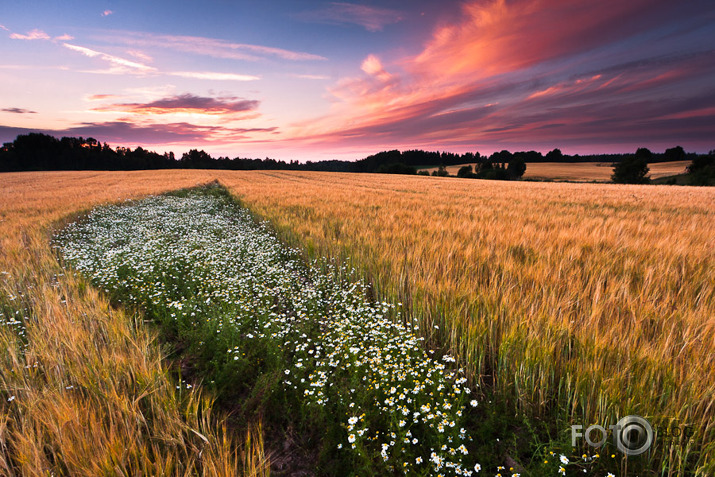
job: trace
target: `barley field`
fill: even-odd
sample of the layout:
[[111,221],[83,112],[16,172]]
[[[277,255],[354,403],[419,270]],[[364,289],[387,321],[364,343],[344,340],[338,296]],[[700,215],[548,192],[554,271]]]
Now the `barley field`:
[[[528,163],[524,179],[581,182],[610,182],[613,171],[612,164],[607,162],[593,163]],[[687,167],[691,161],[674,161],[649,164],[651,178],[655,179],[685,173]],[[463,164],[454,166],[447,166],[446,170],[451,175],[456,175],[460,167],[473,164]],[[436,171],[438,168],[429,168],[428,172]]]
[[[711,475],[715,464],[713,394],[715,387],[715,246],[715,191],[709,188],[508,182],[361,174],[288,172],[157,171],[129,173],[101,172],[16,173],[0,176],[0,297],[5,322],[0,335],[9,351],[2,361],[0,419],[0,473],[42,473],[56,458],[78,466],[87,458],[85,476],[117,466],[139,471],[165,469],[167,474],[227,471],[242,466],[257,474],[266,464],[259,445],[227,445],[219,428],[199,419],[200,397],[187,406],[173,397],[154,336],[128,313],[111,308],[104,297],[77,278],[65,275],[49,245],[49,236],[58,223],[93,206],[218,180],[255,213],[269,220],[287,243],[301,247],[307,257],[329,256],[356,268],[372,285],[374,296],[402,302],[406,321],[418,320],[427,345],[453,353],[474,384],[480,383],[532,419],[564,435],[568,423],[612,423],[625,414],[640,414],[659,424],[691,425],[695,433],[690,441],[655,442],[654,461],[664,475]],[[101,450],[106,459],[87,459]],[[25,320],[9,319],[18,311]],[[154,417],[142,422],[149,409]]]

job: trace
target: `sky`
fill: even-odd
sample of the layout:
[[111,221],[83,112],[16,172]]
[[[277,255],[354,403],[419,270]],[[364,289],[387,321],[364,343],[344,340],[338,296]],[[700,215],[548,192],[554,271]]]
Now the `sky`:
[[679,144],[691,153],[715,150],[715,1],[709,0],[468,0],[464,1],[390,0],[378,2],[333,2],[309,0],[62,0],[0,0],[0,142],[12,141],[17,135],[35,131],[61,136],[91,137],[114,146],[143,147],[160,152],[203,149],[215,156],[266,157],[288,160],[358,159],[386,149],[414,149],[489,153],[503,149],[548,151],[556,147],[569,154],[634,152],[640,146],[659,152]]

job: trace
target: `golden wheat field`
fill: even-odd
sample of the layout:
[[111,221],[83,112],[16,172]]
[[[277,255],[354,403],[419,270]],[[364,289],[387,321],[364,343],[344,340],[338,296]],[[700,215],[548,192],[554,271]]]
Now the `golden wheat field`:
[[258,427],[241,443],[234,443],[217,416],[211,417],[210,402],[192,389],[178,399],[155,337],[135,316],[109,306],[107,299],[76,276],[65,275],[48,243],[54,226],[64,218],[99,204],[206,182],[214,177],[203,172],[97,173],[0,173],[0,311],[8,315],[16,313],[26,319],[26,345],[5,326],[0,327],[0,395],[8,397],[0,402],[0,476],[71,475],[203,475],[207,476],[268,475],[268,466]]
[[371,279],[380,295],[398,297],[419,319],[436,326],[432,343],[444,343],[459,355],[467,368],[487,382],[494,380],[503,397],[513,400],[530,415],[547,416],[557,406],[559,415],[576,422],[615,422],[616,417],[630,413],[695,425],[703,454],[695,457],[693,448],[676,445],[655,451],[677,465],[687,458],[713,463],[713,395],[715,384],[715,191],[707,188],[479,181],[466,179],[310,173],[263,173],[222,179],[236,195],[312,253],[349,259]]
[[[612,164],[607,162],[589,163],[528,163],[524,179],[583,182],[610,182],[613,171]],[[653,163],[649,165],[651,180],[684,173],[691,161],[673,161],[671,162]],[[454,166],[447,166],[446,170],[451,175],[456,175],[460,167],[467,165],[475,166],[472,164],[463,164]],[[429,168],[428,172],[436,171],[438,168]]]
[[31,312],[26,349],[4,331],[0,337],[10,352],[3,356],[0,386],[18,399],[0,404],[0,473],[22,468],[22,474],[41,474],[61,457],[81,475],[95,475],[130,462],[137,472],[227,474],[241,465],[257,474],[266,468],[260,445],[243,446],[241,453],[196,410],[203,404],[197,396],[187,404],[175,401],[153,334],[76,278],[63,275],[48,243],[50,232],[59,220],[98,204],[218,180],[251,209],[271,221],[285,239],[304,248],[308,256],[327,255],[353,264],[372,282],[377,295],[403,301],[412,317],[428,325],[430,344],[451,349],[473,376],[530,416],[577,423],[611,423],[628,413],[693,425],[696,433],[692,446],[672,445],[654,450],[676,469],[687,460],[705,476],[715,463],[714,413],[715,371],[715,192],[712,188],[489,181],[383,175],[294,172],[160,171],[127,173],[103,172],[14,173],[0,175],[0,282],[0,300],[20,301]]

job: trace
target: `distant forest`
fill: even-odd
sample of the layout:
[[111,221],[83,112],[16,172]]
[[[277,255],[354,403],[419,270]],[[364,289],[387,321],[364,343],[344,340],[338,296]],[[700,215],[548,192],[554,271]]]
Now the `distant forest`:
[[[77,170],[134,170],[183,168],[243,170],[287,170],[416,174],[420,168],[446,166],[462,164],[478,164],[473,173],[465,169],[464,173],[477,177],[480,171],[488,178],[496,178],[494,170],[509,178],[520,178],[528,163],[545,162],[603,162],[618,163],[633,156],[629,154],[587,155],[565,155],[557,148],[544,155],[537,151],[517,152],[501,151],[485,156],[477,152],[461,154],[415,150],[400,151],[394,150],[381,152],[356,161],[332,160],[313,162],[284,161],[267,158],[263,159],[213,157],[201,150],[192,149],[177,159],[173,152],[161,154],[138,147],[134,150],[123,147],[113,148],[92,138],[64,137],[60,139],[42,133],[31,133],[19,136],[12,142],[3,144],[0,150],[0,171]],[[685,152],[682,147],[677,146],[660,153],[651,153],[648,163],[698,159],[699,155]]]

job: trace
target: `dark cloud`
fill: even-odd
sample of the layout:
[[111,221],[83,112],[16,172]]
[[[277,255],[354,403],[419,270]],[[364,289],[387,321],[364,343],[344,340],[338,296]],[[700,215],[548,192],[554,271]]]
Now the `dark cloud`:
[[184,122],[164,124],[148,124],[140,125],[122,121],[83,123],[76,126],[61,130],[43,130],[20,128],[0,125],[0,141],[5,142],[11,141],[18,135],[33,132],[39,132],[59,137],[67,136],[76,137],[93,137],[102,142],[126,146],[139,144],[154,145],[177,143],[202,144],[213,142],[220,143],[250,139],[249,135],[257,133],[275,133],[278,128],[234,128],[203,126]]
[[351,24],[357,25],[373,32],[382,30],[385,26],[396,23],[402,20],[402,14],[398,11],[389,9],[349,3],[335,2],[327,5],[323,8],[299,13],[293,16],[297,19],[308,22],[338,25]]
[[97,111],[118,111],[142,114],[163,114],[179,112],[187,112],[220,115],[250,112],[256,110],[261,102],[239,98],[221,98],[203,97],[190,94],[183,94],[145,103],[119,103],[93,108]]
[[12,108],[4,108],[0,110],[0,111],[5,112],[19,114],[36,114],[36,111],[33,111],[21,108],[14,107]]

